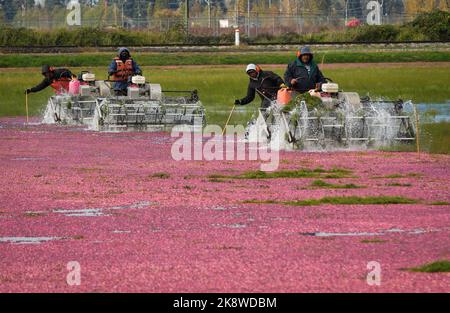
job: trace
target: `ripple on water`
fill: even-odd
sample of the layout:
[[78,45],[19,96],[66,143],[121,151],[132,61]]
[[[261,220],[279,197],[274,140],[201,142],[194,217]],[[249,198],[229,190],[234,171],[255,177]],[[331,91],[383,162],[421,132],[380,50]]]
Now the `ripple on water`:
[[133,209],[140,209],[145,208],[153,204],[148,201],[142,201],[128,205],[125,205],[108,207],[96,208],[74,209],[56,209],[52,211],[53,213],[62,214],[69,217],[89,217],[108,216],[112,216],[108,211],[116,210]]
[[43,242],[46,242],[55,240],[59,240],[64,239],[61,237],[0,237],[0,242],[3,242],[17,244],[39,244]]
[[338,237],[343,236],[341,237],[354,236],[380,236],[388,234],[398,233],[411,234],[421,234],[433,232],[443,231],[439,229],[427,230],[421,229],[405,230],[397,228],[392,228],[390,229],[384,230],[377,232],[304,232],[299,234],[304,236],[327,237]]
[[105,214],[102,209],[98,208],[100,209],[85,209],[67,210],[61,209],[53,210],[53,213],[63,214],[64,216],[75,217],[86,217],[105,216],[109,216],[109,214]]

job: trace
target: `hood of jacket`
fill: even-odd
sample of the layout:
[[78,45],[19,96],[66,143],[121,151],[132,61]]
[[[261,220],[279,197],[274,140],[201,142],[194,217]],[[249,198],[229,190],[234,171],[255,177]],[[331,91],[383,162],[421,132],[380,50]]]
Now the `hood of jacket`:
[[128,52],[128,53],[131,59],[131,54],[129,49],[124,47],[121,47],[118,51],[118,57],[120,58],[121,53],[124,52]]

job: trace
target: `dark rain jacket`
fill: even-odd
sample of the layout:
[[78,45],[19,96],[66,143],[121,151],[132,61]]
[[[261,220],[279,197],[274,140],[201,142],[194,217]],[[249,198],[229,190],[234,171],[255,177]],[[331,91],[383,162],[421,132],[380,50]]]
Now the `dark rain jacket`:
[[[280,87],[284,82],[282,78],[276,74],[270,71],[263,71],[261,70],[257,79],[258,80],[250,79],[247,91],[247,96],[241,99],[240,102],[241,105],[245,105],[253,101],[257,92],[262,101],[261,106],[263,107],[267,107],[270,105],[270,101],[265,98],[266,97],[272,100],[276,99],[278,90],[280,89]],[[260,91],[263,95],[259,94]]]
[[[313,60],[309,61],[310,69],[309,74],[307,68],[304,63],[302,63],[298,57],[294,62],[290,63],[287,67],[284,77],[286,85],[301,93],[303,93],[312,89],[315,89],[317,83],[326,83],[325,79],[322,73],[317,66]],[[297,79],[297,83],[295,85],[291,85],[291,79]]]

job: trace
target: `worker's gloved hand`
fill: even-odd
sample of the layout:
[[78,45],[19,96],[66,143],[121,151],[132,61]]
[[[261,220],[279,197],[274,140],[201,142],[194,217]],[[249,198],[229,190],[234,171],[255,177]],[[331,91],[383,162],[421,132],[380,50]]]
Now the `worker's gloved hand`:
[[319,92],[314,89],[312,89],[307,92],[311,95],[309,96],[318,97],[320,98],[321,94],[320,96],[320,92]]
[[30,94],[31,93],[31,89],[29,88],[28,87],[25,91],[25,94]]
[[285,89],[283,88],[288,88],[283,82],[280,86],[280,88]]
[[240,105],[241,104],[241,100],[237,99],[236,99],[234,103],[234,105]]

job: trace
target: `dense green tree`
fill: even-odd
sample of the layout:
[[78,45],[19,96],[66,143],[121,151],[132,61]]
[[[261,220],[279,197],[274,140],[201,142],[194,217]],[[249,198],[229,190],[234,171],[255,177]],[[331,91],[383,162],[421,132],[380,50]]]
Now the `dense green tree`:
[[15,15],[16,15],[18,10],[19,4],[17,1],[11,0],[2,0],[1,3],[4,14],[4,18],[6,22],[12,22],[14,19]]
[[333,5],[333,0],[316,0],[314,3],[314,9],[317,11],[327,15],[331,12]]
[[349,18],[353,17],[361,19],[363,16],[363,9],[362,2],[359,0],[347,0],[347,8],[348,16]]
[[124,11],[125,15],[132,18],[136,18],[143,19],[147,17],[147,12],[148,4],[151,2],[148,0],[134,0],[132,1],[126,1],[124,5]]
[[383,14],[391,15],[394,14],[401,14],[404,12],[405,8],[403,1],[404,0],[391,0],[389,1],[385,1],[383,5]]

